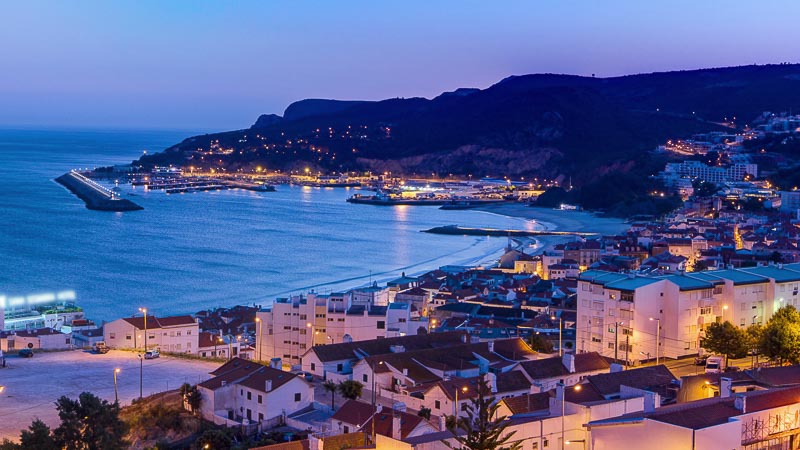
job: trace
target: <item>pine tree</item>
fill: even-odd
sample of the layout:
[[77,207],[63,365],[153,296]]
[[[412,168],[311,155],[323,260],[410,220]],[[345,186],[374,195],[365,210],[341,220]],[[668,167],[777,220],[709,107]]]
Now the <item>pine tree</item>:
[[[515,432],[505,433],[507,425],[505,416],[496,417],[499,406],[491,394],[491,390],[483,375],[478,382],[478,396],[465,406],[466,417],[460,417],[453,423],[449,423],[447,428],[452,433],[457,444],[453,444],[444,440],[445,445],[454,450],[518,450],[522,448],[520,441],[509,443]],[[464,431],[462,435],[458,430]]]

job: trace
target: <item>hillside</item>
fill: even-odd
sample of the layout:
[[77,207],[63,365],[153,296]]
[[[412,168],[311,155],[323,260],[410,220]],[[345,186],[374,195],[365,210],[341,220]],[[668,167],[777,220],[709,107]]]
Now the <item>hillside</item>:
[[303,100],[289,106],[283,116],[262,116],[252,128],[192,137],[160,153],[143,157],[139,162],[144,165],[167,164],[249,170],[257,166],[288,171],[309,167],[314,170],[333,171],[366,170],[407,174],[535,177],[570,176],[578,186],[610,172],[635,170],[648,162],[646,152],[669,138],[718,129],[723,118],[737,117],[737,125],[743,125],[765,110],[780,111],[800,108],[800,65],[768,65],[682,71],[603,78],[545,74],[509,77],[486,89],[460,89],[431,99],[417,98],[368,101]]

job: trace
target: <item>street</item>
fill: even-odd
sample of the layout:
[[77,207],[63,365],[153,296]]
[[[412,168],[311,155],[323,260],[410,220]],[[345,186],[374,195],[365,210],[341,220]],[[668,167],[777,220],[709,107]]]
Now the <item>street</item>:
[[[26,428],[37,417],[52,427],[58,426],[59,420],[54,403],[62,394],[74,399],[85,390],[111,402],[115,401],[114,370],[120,368],[117,378],[120,404],[124,406],[139,396],[140,374],[140,361],[136,353],[113,350],[107,354],[93,354],[87,351],[75,350],[62,352],[39,352],[32,358],[7,357],[7,368],[0,368],[0,385],[5,387],[0,394],[0,438],[18,439],[20,429]],[[143,361],[143,395],[147,396],[154,393],[177,388],[184,382],[195,384],[209,378],[208,373],[220,364],[196,360],[162,356],[157,359]]]

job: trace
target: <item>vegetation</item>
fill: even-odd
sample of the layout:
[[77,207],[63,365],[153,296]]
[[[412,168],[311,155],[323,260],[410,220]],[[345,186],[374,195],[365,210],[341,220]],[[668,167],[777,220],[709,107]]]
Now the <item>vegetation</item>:
[[322,385],[324,389],[328,392],[331,398],[331,410],[335,409],[335,394],[338,389],[338,385],[334,381],[330,380],[326,380]]
[[426,420],[430,420],[432,411],[431,409],[426,407],[422,407],[418,412],[418,416],[425,418]]
[[554,346],[552,342],[542,335],[537,333],[532,333],[529,338],[529,343],[532,349],[538,352],[543,353],[552,353],[554,350]]
[[363,384],[357,381],[353,380],[345,380],[338,384],[337,388],[341,395],[347,399],[355,400],[361,397],[363,388]]
[[[446,423],[448,430],[454,434],[454,440],[458,443],[454,446],[445,440],[445,444],[450,448],[460,450],[517,450],[522,448],[522,441],[509,442],[516,432],[506,432],[505,416],[498,416],[496,413],[499,407],[491,393],[490,387],[484,377],[481,377],[477,390],[478,394],[465,408],[466,417],[460,417],[454,422]],[[458,429],[462,430],[466,433],[459,436]]]
[[796,364],[800,363],[800,314],[794,306],[789,305],[779,309],[770,319],[764,327],[760,337],[760,352],[772,360],[781,364],[786,363]]
[[189,406],[192,412],[194,413],[199,412],[202,400],[202,396],[197,388],[197,386],[193,386],[188,383],[184,383],[179,390],[181,397]]
[[725,356],[726,360],[726,365],[728,357],[739,358],[746,356],[749,349],[748,342],[748,337],[745,331],[735,326],[728,321],[722,323],[712,323],[705,331],[705,336],[701,339],[700,346],[711,352]]

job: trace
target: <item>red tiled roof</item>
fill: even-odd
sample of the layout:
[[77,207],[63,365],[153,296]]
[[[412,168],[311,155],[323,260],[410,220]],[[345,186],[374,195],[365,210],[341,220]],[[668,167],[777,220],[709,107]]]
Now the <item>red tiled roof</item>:
[[[152,316],[147,316],[147,328],[152,329],[176,326],[182,326],[194,324],[196,323],[195,319],[191,316],[187,315],[181,316],[174,316],[159,318]],[[142,330],[144,329],[144,317],[138,316],[140,317],[132,317],[124,318],[122,319],[134,326],[136,328]]]

